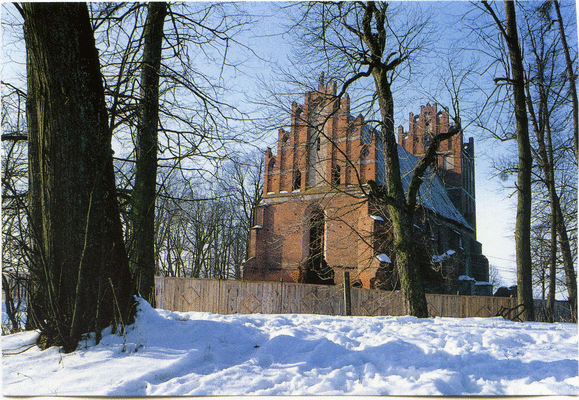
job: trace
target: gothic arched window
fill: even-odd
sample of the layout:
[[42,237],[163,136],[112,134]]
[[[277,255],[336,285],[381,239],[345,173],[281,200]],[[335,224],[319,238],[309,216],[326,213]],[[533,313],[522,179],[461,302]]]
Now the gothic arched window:
[[274,172],[273,171],[275,167],[276,162],[275,158],[273,158],[269,161],[268,165],[267,174],[267,191],[269,192],[273,191],[272,185],[273,183],[273,176]]

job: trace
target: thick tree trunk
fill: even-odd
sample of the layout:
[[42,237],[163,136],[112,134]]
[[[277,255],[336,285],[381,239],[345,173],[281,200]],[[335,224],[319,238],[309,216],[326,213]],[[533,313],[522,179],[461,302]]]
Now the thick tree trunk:
[[154,277],[156,269],[155,254],[155,209],[157,166],[157,150],[159,115],[159,75],[161,60],[164,21],[166,14],[166,2],[151,2],[148,6],[148,12],[144,34],[144,49],[141,79],[141,97],[136,149],[136,171],[130,218],[131,224],[130,247],[129,251],[131,270],[133,271],[136,288],[142,297],[154,305]]
[[31,271],[35,289],[29,305],[30,325],[41,329],[40,346],[62,345],[65,351],[73,351],[84,332],[99,331],[110,324],[128,323],[129,311],[133,303],[130,273],[122,235],[122,228],[116,199],[111,147],[111,135],[108,128],[103,86],[98,57],[86,5],[79,3],[22,3],[27,53],[28,92],[27,113],[30,143],[29,157],[31,221],[37,256]]
[[517,181],[518,197],[515,236],[516,246],[517,280],[517,296],[519,304],[524,304],[523,318],[528,321],[534,320],[534,311],[532,287],[532,269],[530,239],[531,227],[531,201],[532,195],[531,186],[532,156],[529,136],[526,104],[523,60],[519,42],[514,1],[505,0],[506,22],[506,40],[509,52],[512,75],[513,95],[515,111],[517,145],[518,145],[518,172]]
[[[361,21],[360,31],[348,26],[367,46],[368,53],[365,57],[369,67],[368,73],[359,73],[353,80],[371,74],[374,80],[381,116],[381,124],[382,142],[385,154],[387,195],[378,194],[378,200],[386,204],[392,222],[394,234],[394,244],[396,255],[396,266],[399,272],[401,287],[404,298],[406,311],[411,315],[422,318],[428,317],[428,309],[421,276],[414,252],[415,248],[414,229],[414,212],[415,198],[407,203],[401,176],[397,144],[394,127],[394,101],[388,76],[397,66],[404,62],[405,58],[401,57],[392,60],[387,64],[383,62],[385,48],[386,26],[386,13],[387,5],[377,6],[375,2],[369,2],[363,5],[364,15]],[[419,188],[419,175],[415,184]]]
[[401,287],[405,302],[406,309],[409,314],[421,318],[428,318],[428,311],[426,298],[420,273],[414,252],[415,247],[414,232],[414,207],[407,206],[401,178],[397,144],[395,136],[394,123],[394,108],[393,97],[387,79],[385,71],[377,69],[373,74],[377,90],[382,122],[382,138],[387,171],[387,185],[388,195],[395,201],[387,206],[393,226],[394,236],[394,245],[396,253],[396,263],[400,276]]

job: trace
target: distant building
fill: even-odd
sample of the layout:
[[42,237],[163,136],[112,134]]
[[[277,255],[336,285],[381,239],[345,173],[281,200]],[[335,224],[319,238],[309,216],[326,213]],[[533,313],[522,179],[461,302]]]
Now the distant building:
[[[350,100],[347,94],[338,102],[335,82],[319,85],[318,91],[305,93],[304,105],[292,104],[291,130],[279,129],[276,155],[268,148],[265,157],[264,197],[255,215],[255,225],[250,234],[249,258],[244,267],[243,279],[258,280],[337,284],[342,281],[342,271],[349,271],[352,281],[359,287],[394,290],[399,288],[393,245],[393,234],[386,207],[365,196],[370,180],[384,186],[387,172],[379,133],[366,124],[362,116],[352,117],[350,113]],[[441,144],[438,165],[427,173],[420,191],[420,206],[416,214],[417,253],[427,292],[438,293],[456,293],[459,289],[459,277],[467,275],[479,281],[488,281],[488,262],[481,252],[475,229],[473,140],[463,145],[462,133]],[[409,133],[399,127],[400,144],[398,148],[403,180],[406,187],[418,159],[413,154],[420,155],[428,141],[428,133],[434,133],[449,126],[447,112],[437,112],[437,106],[426,105],[418,117],[411,116]]]

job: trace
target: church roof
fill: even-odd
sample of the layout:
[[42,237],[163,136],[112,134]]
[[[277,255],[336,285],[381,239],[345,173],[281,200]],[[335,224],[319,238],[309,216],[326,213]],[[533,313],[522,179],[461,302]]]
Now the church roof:
[[[436,213],[442,217],[456,222],[472,230],[475,230],[467,222],[461,213],[459,212],[450,199],[441,181],[432,168],[429,168],[426,172],[419,190],[417,202],[426,208]],[[418,158],[407,151],[398,144],[398,152],[399,156],[402,181],[405,192],[407,191],[414,170],[418,162]]]

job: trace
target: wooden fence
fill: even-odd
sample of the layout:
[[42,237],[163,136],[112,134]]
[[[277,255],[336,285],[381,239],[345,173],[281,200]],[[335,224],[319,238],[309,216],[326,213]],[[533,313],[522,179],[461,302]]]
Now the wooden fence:
[[[209,280],[185,278],[155,277],[157,307],[174,311],[191,311],[210,312],[220,314],[232,314],[236,313],[290,314],[297,313],[335,315],[344,315],[344,285],[331,286],[275,282],[257,282],[226,280]],[[516,306],[512,298],[427,294],[427,299],[430,316],[451,317],[491,317]],[[405,315],[401,293],[366,289],[352,288],[350,293],[351,301],[351,315],[360,316],[396,316]]]

